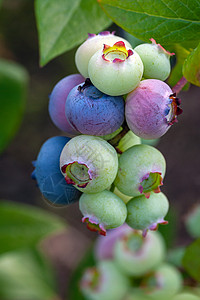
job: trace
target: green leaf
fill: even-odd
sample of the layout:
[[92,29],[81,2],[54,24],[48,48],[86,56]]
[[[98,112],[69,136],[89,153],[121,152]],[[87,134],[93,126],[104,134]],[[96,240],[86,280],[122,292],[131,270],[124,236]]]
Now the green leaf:
[[58,0],[54,1],[50,0],[36,0],[35,10],[38,30],[39,34],[40,52],[40,64],[43,66],[52,59],[66,51],[69,50],[78,45],[86,39],[88,33],[97,33],[109,26],[112,22],[100,8],[96,0]]
[[80,290],[80,281],[82,276],[85,269],[91,267],[95,265],[95,261],[93,253],[94,249],[93,248],[89,249],[81,261],[76,269],[72,275],[70,279],[69,290],[69,300],[76,300],[74,299],[81,300],[87,300],[82,294]]
[[26,70],[21,66],[13,62],[4,60],[0,60],[0,109],[0,153],[5,148],[14,135],[18,129],[22,118],[25,106],[25,102],[27,89],[28,77]]
[[98,0],[103,9],[114,22],[128,32],[140,39],[147,41],[151,38],[153,38],[159,43],[167,44],[178,43],[190,40],[191,41],[200,39],[200,22],[199,18],[200,12],[200,0],[189,1],[185,0],[159,0],[147,1],[139,0],[135,1],[131,0]]
[[199,44],[191,53],[186,59],[183,66],[183,74],[186,79],[191,83],[195,85],[200,86],[200,42]]
[[40,209],[27,205],[20,204],[16,204],[11,202],[1,200],[0,203],[0,254],[9,251],[21,248],[29,247],[34,246],[43,238],[52,233],[57,231],[64,230],[66,226],[64,222],[55,215],[46,212]]
[[[174,51],[176,55],[176,64],[172,71],[168,80],[168,84],[173,87],[174,86],[175,86],[177,82],[181,79],[183,75],[182,70],[183,64],[188,55],[189,55],[190,51],[188,50],[187,50],[180,45],[179,44],[175,44],[177,45],[174,45]],[[187,83],[183,90],[187,90],[189,87],[189,83]]]
[[187,247],[182,261],[183,265],[183,266],[190,276],[192,277],[196,280],[200,282],[200,238]]
[[11,252],[0,256],[0,298],[4,300],[9,300],[13,299],[18,300],[51,300],[56,299],[56,288],[55,281],[52,270],[47,261],[38,253],[32,250],[20,250],[22,251]]

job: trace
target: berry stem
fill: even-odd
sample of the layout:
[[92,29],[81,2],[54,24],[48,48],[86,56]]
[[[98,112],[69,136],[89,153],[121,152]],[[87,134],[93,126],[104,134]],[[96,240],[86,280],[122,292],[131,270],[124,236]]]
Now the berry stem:
[[[126,133],[130,130],[125,120],[123,124],[122,125],[122,129],[123,127],[122,131],[113,138],[107,141],[112,145],[112,146],[116,148],[118,144],[121,139],[122,138],[124,137]],[[120,150],[116,149],[117,152]]]
[[177,94],[176,95],[179,93],[186,84],[187,82],[186,78],[183,76],[176,84],[172,89],[173,92]]

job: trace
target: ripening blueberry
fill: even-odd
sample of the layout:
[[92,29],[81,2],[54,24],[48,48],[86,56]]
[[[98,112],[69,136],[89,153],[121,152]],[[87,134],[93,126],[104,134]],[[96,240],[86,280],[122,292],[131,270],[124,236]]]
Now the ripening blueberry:
[[142,61],[144,66],[144,70],[143,77],[147,79],[147,78],[158,79],[163,81],[167,79],[167,78],[170,74],[171,70],[170,61],[170,57],[175,53],[171,53],[165,50],[161,45],[156,43],[156,42],[153,38],[149,40],[153,43],[151,44],[147,43],[138,45],[138,46],[134,48],[134,52],[135,50],[139,55]]
[[142,138],[147,139],[156,139],[160,137],[165,134],[170,127],[177,121],[177,116],[182,113],[182,109],[179,109],[180,101],[172,91],[170,87],[166,83],[159,80],[153,79],[148,79],[140,82],[137,88],[130,93],[128,95],[126,99],[125,114],[126,120],[129,127],[136,135]]
[[89,194],[83,193],[80,198],[79,203],[79,208],[83,215],[82,222],[85,222],[87,224],[87,228],[92,231],[96,231],[102,235],[106,235],[106,230],[109,229],[115,228],[120,226],[124,223],[127,216],[127,209],[125,203],[117,196],[113,193],[107,190],[97,193],[93,194]]
[[127,47],[131,48],[131,46],[129,42],[124,39],[120,37],[115,35],[114,32],[110,33],[109,31],[104,31],[97,34],[99,35],[93,34],[88,34],[88,37],[86,41],[82,44],[80,46],[77,50],[75,54],[75,61],[77,68],[82,75],[86,78],[89,77],[88,70],[88,64],[90,59],[98,50],[103,49],[103,45],[106,44],[113,44],[118,41],[123,41]]
[[131,227],[138,230],[142,230],[144,238],[147,234],[148,230],[153,230],[153,231],[157,230],[159,223],[164,225],[169,222],[164,219],[167,214],[169,207],[169,203],[167,197],[162,193],[152,193],[149,199],[148,199],[143,195],[136,197],[132,198],[127,204],[127,216],[126,223]]
[[120,155],[119,160],[119,166],[117,175],[114,184],[123,194],[134,197],[143,194],[147,197],[149,197],[152,190],[156,193],[160,192],[159,186],[162,185],[162,181],[164,177],[165,173],[166,165],[165,159],[160,151],[153,147],[148,145],[140,144],[142,145],[136,145],[130,148]]
[[65,105],[67,97],[72,88],[73,88],[77,85],[85,81],[84,77],[82,75],[78,74],[74,74],[65,77],[58,82],[53,89],[52,92],[49,97],[49,114],[53,122],[59,129],[63,131],[71,137],[80,134],[80,133],[71,126],[67,120],[65,114]]
[[143,73],[143,64],[139,56],[136,52],[131,49],[126,47],[123,41],[120,41],[110,45],[105,44],[103,49],[97,51],[91,58],[88,65],[88,69],[89,77],[92,83],[101,91],[106,94],[113,96],[117,96],[126,94],[130,92],[138,86],[142,77]]
[[194,239],[200,238],[200,205],[199,203],[192,207],[192,208],[188,213],[185,218],[185,226],[187,230],[191,237],[196,238]]
[[130,276],[136,277],[140,277],[154,270],[164,261],[166,252],[164,240],[159,232],[149,232],[145,238],[143,237],[141,231],[134,230],[124,233],[116,242],[114,248],[114,260],[116,263],[124,273]]
[[183,282],[181,274],[179,270],[172,265],[168,263],[163,263],[151,274],[150,274],[143,279],[141,283],[141,289],[149,296],[154,299],[172,299],[172,297],[176,295],[181,289],[183,285]]
[[60,170],[59,161],[60,155],[63,148],[70,139],[66,137],[62,136],[57,136],[49,139],[43,144],[38,154],[37,159],[34,163],[35,167],[34,174],[39,188],[45,199],[47,199],[51,204],[58,205],[66,205],[72,203],[76,201],[80,198],[81,193],[74,187],[67,184]]
[[86,269],[83,274],[80,283],[80,287],[81,291],[87,300],[120,300],[124,299],[126,293],[129,288],[130,283],[127,277],[122,274],[113,261],[99,261],[96,267],[91,267]]
[[87,80],[86,80],[85,84],[78,85],[71,90],[67,98],[65,109],[65,113],[68,121],[71,126],[83,134],[101,136],[110,134],[116,131],[122,124],[124,120],[124,108],[125,104],[122,96],[115,97],[104,94],[101,92]]
[[125,223],[124,224],[118,227],[111,230],[107,230],[106,237],[106,238],[100,234],[96,240],[94,247],[94,255],[97,261],[98,260],[105,260],[109,259],[110,260],[114,258],[114,248],[117,241],[119,239],[129,233],[133,231],[133,229]]
[[91,136],[85,135],[81,135],[71,139],[66,145],[63,149],[60,158],[60,168],[65,179],[68,184],[71,184],[81,191],[87,193],[96,193],[104,190],[108,188],[113,182],[116,176],[118,167],[118,157],[116,152],[114,148],[109,143],[102,139],[98,137]]

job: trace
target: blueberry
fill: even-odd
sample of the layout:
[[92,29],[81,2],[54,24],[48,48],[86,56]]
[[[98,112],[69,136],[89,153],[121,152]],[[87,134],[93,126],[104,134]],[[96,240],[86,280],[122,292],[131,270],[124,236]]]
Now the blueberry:
[[96,267],[87,268],[84,272],[80,282],[80,287],[83,294],[88,300],[120,300],[124,299],[125,295],[126,294],[130,284],[128,278],[122,274],[113,261],[99,261]]
[[173,93],[170,87],[166,83],[159,80],[153,79],[148,79],[140,82],[139,86],[129,94],[126,99],[125,114],[126,120],[129,127],[136,135],[142,138],[147,139],[156,139],[160,137],[165,134],[174,123],[177,122],[177,116],[183,111],[179,108],[180,100]]
[[143,64],[138,54],[131,49],[126,49],[125,45],[123,41],[119,41],[114,44],[108,45],[104,45],[104,49],[96,52],[90,59],[88,67],[88,71],[90,79],[95,86],[101,91],[106,94],[113,96],[117,96],[126,94],[130,92],[138,86],[142,77],[143,73]]
[[83,215],[82,223],[83,222],[87,223],[88,229],[99,232],[102,235],[106,235],[106,230],[118,227],[124,224],[125,220],[127,216],[127,209],[125,204],[117,195],[107,190],[94,194],[87,194],[83,193],[80,198],[79,207]]
[[118,171],[117,176],[114,183],[121,193],[130,196],[134,197],[143,194],[147,197],[149,197],[151,191],[157,192],[161,191],[159,187],[162,183],[165,174],[166,164],[165,159],[160,151],[153,147],[148,145],[140,144],[142,145],[136,145],[130,148],[120,155],[119,160],[119,167]]
[[135,50],[139,55],[142,60],[144,67],[144,75],[143,73],[144,78],[149,78],[158,79],[163,81],[166,80],[169,75],[171,70],[170,61],[170,56],[174,55],[174,53],[171,53],[165,50],[161,45],[156,43],[155,39],[150,39],[152,43],[153,44],[144,43],[146,44],[141,44],[134,48],[134,52]]
[[121,40],[125,43],[127,47],[131,48],[131,46],[128,41],[120,37],[115,35],[114,32],[110,33],[109,31],[105,31],[98,34],[99,35],[93,34],[88,34],[88,39],[82,44],[80,46],[77,50],[75,56],[75,61],[77,68],[82,75],[86,78],[89,77],[88,70],[88,64],[90,59],[98,50],[103,49],[103,45],[106,44],[113,44],[116,42]]
[[63,131],[71,137],[79,134],[79,132],[72,127],[71,126],[67,120],[65,114],[65,103],[68,95],[72,88],[81,83],[85,80],[80,74],[74,74],[65,77],[58,82],[53,89],[51,95],[50,93],[49,102],[49,114],[53,122],[59,129]]
[[108,188],[113,182],[116,176],[118,168],[118,159],[117,154],[114,148],[107,142],[101,138],[87,135],[81,135],[71,139],[65,146],[62,151],[60,158],[60,167],[64,177],[67,183],[74,185],[78,189],[83,192],[88,193],[96,193],[104,190]]
[[100,92],[97,88],[90,84],[85,84],[78,86],[74,87],[68,95],[65,107],[65,113],[67,118],[69,122],[75,129],[83,134],[103,136],[104,135],[110,134],[117,130],[122,124],[124,120],[124,102],[123,97],[117,97],[109,96]]
[[140,277],[154,270],[164,261],[165,255],[165,244],[161,234],[158,232],[149,232],[145,238],[143,237],[141,232],[136,230],[129,230],[119,237],[115,244],[114,249],[114,259],[123,272],[129,276]]
[[157,267],[157,269],[152,273],[145,277],[144,278],[141,283],[141,289],[143,289],[146,294],[154,299],[170,299],[174,296],[181,290],[183,283],[182,277],[180,271],[172,265],[168,263],[164,263]]
[[132,198],[127,204],[127,216],[126,223],[131,227],[138,230],[142,230],[143,232],[143,236],[146,236],[148,230],[157,230],[159,224],[167,224],[168,222],[164,220],[164,218],[167,214],[169,207],[169,203],[167,197],[162,193],[152,193],[149,199],[147,199],[144,195]]
[[74,202],[78,200],[81,194],[78,190],[71,186],[67,184],[61,172],[60,173],[59,161],[60,155],[62,150],[65,145],[70,139],[66,137],[62,136],[57,136],[49,139],[43,144],[39,152],[37,159],[35,163],[35,170],[34,174],[40,190],[43,195],[51,204],[58,205],[66,205]]

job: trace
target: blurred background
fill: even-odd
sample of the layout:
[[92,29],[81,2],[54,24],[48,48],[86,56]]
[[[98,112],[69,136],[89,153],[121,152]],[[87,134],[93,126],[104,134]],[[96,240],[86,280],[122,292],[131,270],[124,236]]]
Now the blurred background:
[[[63,134],[52,123],[48,114],[48,96],[56,83],[64,77],[77,72],[74,60],[75,49],[64,54],[55,59],[41,69],[39,65],[38,39],[34,11],[34,1],[20,0],[5,0],[0,11],[0,58],[15,62],[24,67],[28,74],[28,88],[24,114],[19,129],[0,155],[0,199],[17,203],[28,204],[59,216],[67,226],[58,234],[52,235],[41,242],[40,246],[43,250],[44,255],[49,258],[53,266],[60,297],[65,297],[71,273],[76,267],[96,237],[96,233],[88,231],[85,225],[81,223],[82,216],[78,208],[78,203],[62,208],[51,207],[43,198],[35,182],[31,178],[33,167],[31,162],[36,159],[39,150],[44,141],[50,137]],[[171,220],[170,231],[166,228],[162,228],[164,235],[169,233],[173,245],[180,245],[187,244],[190,240],[183,223],[184,217],[192,207],[199,202],[200,186],[200,157],[199,153],[200,145],[200,128],[199,121],[200,101],[199,88],[191,85],[189,91],[181,92],[179,96],[182,101],[183,114],[179,118],[179,122],[172,127],[159,142],[157,147],[165,156],[167,163],[167,171],[162,189],[167,196],[171,205],[169,219]],[[111,30],[119,31],[118,27],[112,26]],[[9,230],[4,227],[0,231]],[[10,123],[9,115],[6,122]]]

